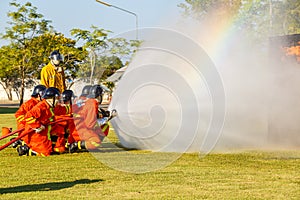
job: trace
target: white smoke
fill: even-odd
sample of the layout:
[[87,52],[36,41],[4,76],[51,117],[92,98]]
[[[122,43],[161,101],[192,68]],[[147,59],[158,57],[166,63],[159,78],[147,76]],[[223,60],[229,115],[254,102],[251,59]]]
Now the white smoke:
[[[210,30],[216,30],[215,24],[206,24],[202,28],[200,23],[190,21],[186,23],[182,21],[171,29],[175,31],[144,30],[140,31],[140,36],[144,42],[119,84],[110,107],[118,110],[119,117],[112,122],[121,142],[125,147],[158,151],[175,151],[180,152],[209,151],[213,149],[219,151],[250,149],[294,149],[300,147],[299,133],[300,129],[300,91],[298,87],[300,80],[300,70],[299,65],[282,66],[281,62],[270,62],[271,56],[265,43],[259,44],[252,44],[236,32],[229,43],[216,43],[216,35],[210,34]],[[220,50],[216,55],[212,49],[212,44],[219,46]],[[216,88],[224,90],[225,96],[220,92]],[[226,119],[222,122],[222,111]],[[226,110],[221,110],[224,103]],[[216,66],[216,71],[211,70]]]

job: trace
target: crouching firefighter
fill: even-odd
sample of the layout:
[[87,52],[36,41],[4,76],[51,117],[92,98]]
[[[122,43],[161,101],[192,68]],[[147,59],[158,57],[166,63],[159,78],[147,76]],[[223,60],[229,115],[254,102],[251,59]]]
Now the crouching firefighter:
[[17,148],[19,155],[29,155],[48,156],[52,153],[51,130],[52,126],[48,123],[53,122],[55,113],[56,114],[64,115],[62,114],[68,114],[70,109],[68,106],[64,106],[58,105],[60,98],[60,93],[58,89],[54,87],[49,87],[51,88],[46,89],[41,101],[28,112],[25,116],[25,120],[26,122],[25,127],[25,131],[29,132],[26,137],[27,137],[27,145],[22,145]]
[[[31,98],[20,106],[20,108],[16,111],[15,116],[17,121],[17,125],[18,129],[26,128],[25,127],[25,123],[26,123],[24,119],[27,112],[29,111],[36,105],[41,101],[42,101],[42,97],[46,89],[47,88],[43,85],[38,85],[36,86],[35,86],[31,95]],[[15,148],[19,145],[26,143],[28,141],[18,140],[12,144],[12,147]],[[19,137],[21,135],[22,131],[18,133]],[[12,139],[14,139],[13,137]]]
[[55,123],[54,127],[52,127],[51,136],[53,151],[57,153],[64,153],[68,145],[67,141],[70,134],[76,131],[72,113],[72,105],[75,98],[75,96],[72,90],[65,90],[62,94],[62,103],[67,106],[69,106],[71,110],[70,111],[68,115],[55,115],[55,120],[57,120],[60,122]]
[[[79,108],[74,109],[74,113],[76,109],[74,121],[76,126],[77,131],[71,134],[70,133],[69,141],[70,145],[69,149],[70,153],[74,153],[78,150],[82,150],[86,149],[89,150],[94,151],[99,149],[102,141],[106,135],[102,131],[100,126],[97,121],[99,101],[101,104],[102,94],[103,90],[100,85],[95,85],[90,88],[89,94],[86,99],[84,105]],[[73,105],[76,106],[78,105]]]

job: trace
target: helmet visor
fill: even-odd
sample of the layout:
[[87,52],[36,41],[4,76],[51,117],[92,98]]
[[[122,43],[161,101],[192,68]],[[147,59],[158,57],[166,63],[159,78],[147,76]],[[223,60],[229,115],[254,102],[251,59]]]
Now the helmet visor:
[[56,55],[52,55],[51,58],[53,61],[63,61],[64,59],[62,55],[60,54],[54,54]]

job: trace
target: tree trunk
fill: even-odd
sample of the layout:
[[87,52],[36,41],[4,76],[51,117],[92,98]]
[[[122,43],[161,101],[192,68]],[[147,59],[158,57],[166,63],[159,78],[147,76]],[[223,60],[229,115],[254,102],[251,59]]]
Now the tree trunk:
[[14,100],[12,98],[12,90],[9,86],[8,84],[1,82],[0,83],[5,91],[7,95],[9,101],[10,101]]
[[12,90],[9,88],[5,88],[6,93],[9,101],[12,101],[13,100],[12,95]]
[[25,81],[25,75],[24,66],[21,67],[22,71],[21,69],[22,75],[22,81],[20,95],[20,101],[19,105],[21,106],[23,103],[24,99],[24,95]]

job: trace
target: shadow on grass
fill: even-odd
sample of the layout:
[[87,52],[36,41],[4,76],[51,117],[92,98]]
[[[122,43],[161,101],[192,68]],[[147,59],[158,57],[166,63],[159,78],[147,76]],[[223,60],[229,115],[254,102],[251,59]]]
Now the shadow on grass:
[[64,182],[55,182],[39,184],[25,185],[12,187],[6,188],[0,188],[0,194],[13,193],[27,192],[42,191],[47,191],[58,190],[72,187],[78,184],[87,184],[104,181],[101,179],[92,180],[88,179],[82,179],[80,180]]
[[113,152],[121,152],[133,150],[137,150],[138,149],[130,148],[132,149],[128,148],[127,148],[121,145],[123,144],[120,143],[102,143],[101,146],[101,148],[97,151],[98,150],[94,151],[90,150],[90,152],[102,152],[106,153]]

